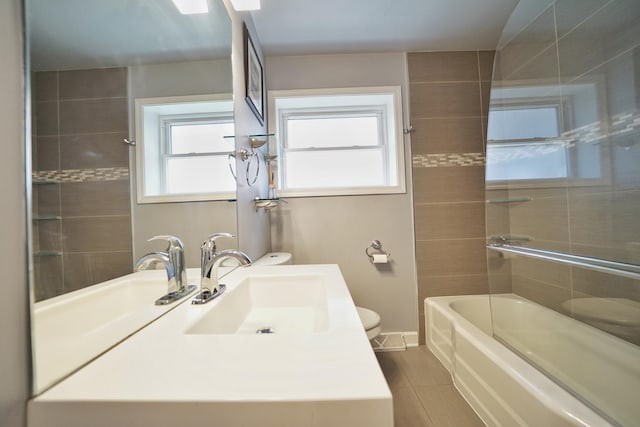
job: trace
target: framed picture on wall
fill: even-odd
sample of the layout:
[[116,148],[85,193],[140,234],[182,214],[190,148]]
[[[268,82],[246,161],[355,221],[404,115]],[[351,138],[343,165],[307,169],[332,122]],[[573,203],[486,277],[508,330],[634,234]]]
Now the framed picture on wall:
[[265,94],[263,68],[245,23],[243,30],[244,30],[244,50],[245,54],[244,61],[245,79],[246,93],[245,100],[262,126],[265,122]]

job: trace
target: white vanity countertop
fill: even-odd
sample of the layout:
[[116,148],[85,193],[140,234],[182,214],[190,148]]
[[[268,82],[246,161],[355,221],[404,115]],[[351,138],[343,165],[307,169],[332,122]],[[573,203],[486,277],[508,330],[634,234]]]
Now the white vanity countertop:
[[[228,286],[227,292],[217,299],[201,306],[184,303],[63,381],[30,402],[30,426],[53,426],[51,415],[68,411],[83,411],[76,405],[85,403],[95,417],[106,407],[113,413],[113,403],[120,403],[127,407],[126,413],[138,419],[153,410],[153,422],[168,425],[188,406],[189,410],[180,419],[181,425],[189,425],[188,418],[198,425],[198,414],[203,415],[215,407],[225,426],[252,425],[252,417],[260,417],[262,425],[327,425],[339,419],[345,422],[331,425],[362,425],[389,426],[393,424],[391,394],[368,341],[339,268],[335,265],[292,266],[240,267],[220,281]],[[325,278],[329,323],[326,330],[315,333],[285,335],[185,334],[186,330],[207,311],[225,303],[225,299],[247,275],[299,275],[319,274]],[[61,425],[82,425],[80,421],[66,420]],[[67,403],[72,406],[51,407],[52,403]],[[282,423],[284,415],[295,424]],[[362,417],[364,410],[371,413],[366,420]],[[105,425],[114,425],[111,417]],[[135,402],[146,404],[136,407]]]

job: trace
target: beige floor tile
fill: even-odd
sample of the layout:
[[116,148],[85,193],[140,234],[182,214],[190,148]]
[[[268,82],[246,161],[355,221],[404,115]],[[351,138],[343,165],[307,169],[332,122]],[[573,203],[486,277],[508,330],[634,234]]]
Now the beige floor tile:
[[450,374],[430,351],[424,346],[408,348],[406,351],[378,353],[376,355],[393,394],[395,427],[472,427],[484,425],[452,384]]
[[420,401],[413,388],[409,387],[401,387],[393,390],[394,424],[395,427],[437,427],[438,425],[432,422]]
[[411,386],[401,366],[402,361],[398,355],[401,352],[378,352],[376,355],[381,368],[389,386],[393,390],[399,387],[409,387]]
[[484,424],[462,397],[453,385],[439,385],[435,386],[417,386],[415,389],[417,394],[434,426],[443,427],[482,427]]
[[405,375],[413,387],[418,386],[426,386],[444,384],[451,384],[451,377],[448,371],[444,367],[427,348],[423,347],[412,347],[403,352],[395,352],[394,355]]

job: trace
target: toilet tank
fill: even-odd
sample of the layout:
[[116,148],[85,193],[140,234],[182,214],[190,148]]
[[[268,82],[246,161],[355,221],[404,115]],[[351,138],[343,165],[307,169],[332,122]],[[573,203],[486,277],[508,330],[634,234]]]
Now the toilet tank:
[[280,265],[288,265],[292,264],[292,254],[285,252],[271,252],[266,254],[252,263],[253,265],[257,266]]

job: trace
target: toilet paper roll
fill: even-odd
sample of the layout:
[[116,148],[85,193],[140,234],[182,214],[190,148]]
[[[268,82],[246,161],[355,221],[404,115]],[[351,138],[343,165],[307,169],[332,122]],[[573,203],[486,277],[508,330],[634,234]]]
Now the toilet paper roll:
[[372,263],[377,264],[383,264],[388,263],[389,259],[387,254],[373,254],[372,257]]

